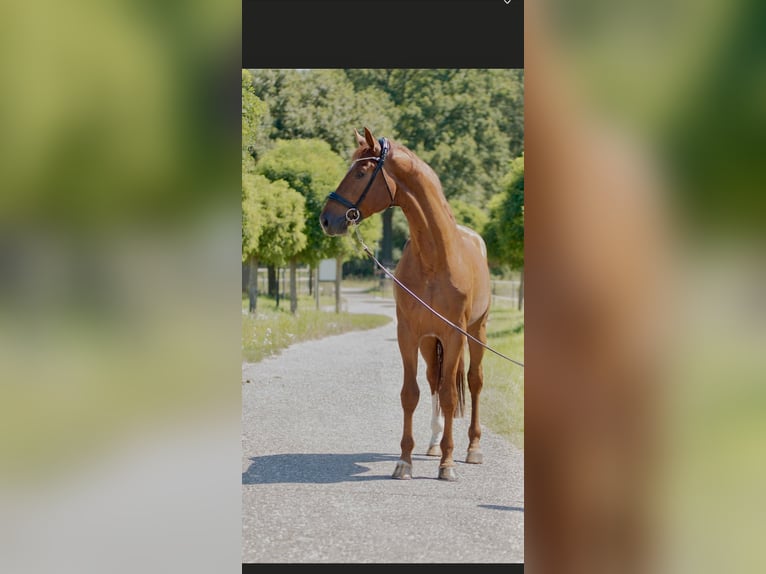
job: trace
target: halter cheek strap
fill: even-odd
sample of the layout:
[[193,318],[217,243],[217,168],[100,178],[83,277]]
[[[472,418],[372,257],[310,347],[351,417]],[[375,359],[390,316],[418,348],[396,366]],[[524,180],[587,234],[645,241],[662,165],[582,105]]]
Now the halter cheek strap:
[[[360,222],[362,217],[359,207],[370,189],[378,173],[381,172],[390,147],[388,140],[383,137],[378,140],[382,149],[378,158],[359,158],[362,159],[375,159],[377,163],[365,188],[358,200],[354,203],[334,192],[330,193],[327,198],[329,200],[335,200],[348,208],[345,215],[348,222],[352,224],[356,224]],[[384,182],[391,198],[391,205],[393,205],[393,196],[384,175],[383,178]]]

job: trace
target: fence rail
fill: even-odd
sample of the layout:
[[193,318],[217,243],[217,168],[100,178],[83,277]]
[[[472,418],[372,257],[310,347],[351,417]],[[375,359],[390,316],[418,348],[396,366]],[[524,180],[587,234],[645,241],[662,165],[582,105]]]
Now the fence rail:
[[[518,301],[520,280],[516,279],[492,279],[492,293],[494,297],[510,300],[516,305]],[[297,295],[308,295],[314,293],[310,287],[311,273],[307,266],[301,266],[296,269],[297,289]],[[289,268],[278,268],[277,273],[280,298],[288,298],[290,290]],[[268,292],[268,269],[260,266],[257,270],[257,292],[263,294]],[[320,295],[334,293],[334,284],[329,282],[321,282],[320,287]],[[243,267],[243,279],[242,288],[243,294],[247,292],[246,279],[247,268]],[[384,293],[390,288],[391,280],[384,277]]]

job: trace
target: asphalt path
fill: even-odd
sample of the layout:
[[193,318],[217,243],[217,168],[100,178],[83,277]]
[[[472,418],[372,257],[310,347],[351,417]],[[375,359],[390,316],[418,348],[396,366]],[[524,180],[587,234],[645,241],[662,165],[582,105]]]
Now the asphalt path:
[[431,400],[422,360],[417,374],[422,396],[414,417],[415,446],[412,481],[391,479],[399,451],[403,419],[399,398],[403,371],[396,341],[396,322],[393,302],[357,292],[343,291],[343,307],[351,312],[386,314],[393,320],[383,327],[294,344],[279,355],[254,364],[243,363],[242,404],[242,563],[524,563],[524,514],[523,451],[482,425],[482,465],[465,464],[469,416],[455,421],[455,453],[458,481],[452,482],[437,480],[439,458],[424,455],[430,436]]

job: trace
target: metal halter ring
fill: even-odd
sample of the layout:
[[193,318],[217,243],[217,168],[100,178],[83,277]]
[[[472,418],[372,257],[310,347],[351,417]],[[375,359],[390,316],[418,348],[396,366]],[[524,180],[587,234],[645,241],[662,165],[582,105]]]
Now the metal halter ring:
[[356,208],[351,208],[347,210],[345,216],[347,221],[351,224],[357,224],[361,218],[361,212]]

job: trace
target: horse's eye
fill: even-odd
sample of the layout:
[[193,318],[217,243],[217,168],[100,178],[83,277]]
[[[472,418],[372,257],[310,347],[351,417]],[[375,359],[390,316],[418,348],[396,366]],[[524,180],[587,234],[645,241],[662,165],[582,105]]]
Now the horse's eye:
[[356,178],[359,179],[363,178],[365,175],[365,174],[362,170],[358,170],[356,173]]

